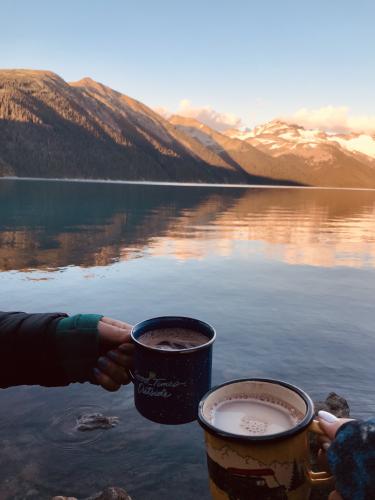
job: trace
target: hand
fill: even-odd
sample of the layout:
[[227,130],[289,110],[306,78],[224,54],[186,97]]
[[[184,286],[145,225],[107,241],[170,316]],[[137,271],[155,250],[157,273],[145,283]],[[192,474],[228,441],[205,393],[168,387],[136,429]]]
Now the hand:
[[116,391],[123,385],[127,385],[131,381],[129,371],[132,367],[134,346],[131,342],[130,331],[131,333],[131,325],[111,318],[103,317],[98,324],[100,356],[97,361],[97,365],[94,369],[94,377],[98,384],[108,391]]
[[[332,414],[328,412],[324,411],[319,411],[318,415],[319,421],[320,426],[326,435],[320,440],[323,448],[326,452],[332,442],[335,438],[336,433],[341,426],[352,419],[344,418],[337,418]],[[329,496],[328,500],[343,500],[340,494],[335,490]]]
[[337,491],[332,491],[334,492],[331,492],[328,498],[328,500],[343,500],[341,496]]

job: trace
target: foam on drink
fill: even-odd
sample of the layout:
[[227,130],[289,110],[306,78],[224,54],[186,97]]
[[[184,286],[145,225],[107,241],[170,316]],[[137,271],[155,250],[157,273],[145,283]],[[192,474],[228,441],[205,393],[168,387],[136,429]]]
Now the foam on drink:
[[170,328],[157,329],[148,331],[141,335],[138,340],[144,345],[158,349],[171,351],[176,350],[187,349],[203,345],[209,341],[208,337],[201,333],[190,329],[180,328],[174,328],[170,327]]
[[232,398],[219,403],[212,409],[212,424],[219,429],[238,435],[257,436],[267,435],[279,433],[290,429],[297,425],[299,418],[290,411],[276,402],[262,401],[255,398]]

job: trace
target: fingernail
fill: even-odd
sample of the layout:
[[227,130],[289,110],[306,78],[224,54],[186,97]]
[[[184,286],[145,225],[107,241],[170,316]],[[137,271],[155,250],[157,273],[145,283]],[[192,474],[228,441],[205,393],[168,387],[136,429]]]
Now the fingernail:
[[322,448],[326,451],[329,449],[330,445],[330,443],[326,442],[325,441],[322,445]]
[[118,355],[117,353],[113,351],[109,351],[107,354],[107,356],[115,361],[118,359]]
[[334,415],[326,411],[322,410],[318,412],[318,416],[326,422],[329,423],[333,423],[339,420],[338,419],[335,415]]
[[96,377],[100,377],[101,373],[99,369],[97,368],[93,368],[93,371]]
[[99,366],[103,368],[107,367],[108,363],[106,359],[104,357],[100,357],[97,362]]

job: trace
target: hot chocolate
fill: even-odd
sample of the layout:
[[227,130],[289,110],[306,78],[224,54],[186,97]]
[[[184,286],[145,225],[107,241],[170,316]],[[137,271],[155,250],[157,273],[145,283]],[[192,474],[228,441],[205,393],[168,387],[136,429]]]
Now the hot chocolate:
[[207,343],[210,339],[200,332],[183,328],[165,328],[161,329],[158,329],[147,331],[138,338],[139,342],[147,346],[157,349],[170,351],[188,349],[196,347]]
[[218,403],[212,410],[212,424],[217,428],[229,432],[233,434],[253,436],[261,436],[274,434],[286,431],[296,426],[300,419],[293,408],[289,409],[276,400],[272,401],[266,401],[252,397],[240,398],[235,397]]

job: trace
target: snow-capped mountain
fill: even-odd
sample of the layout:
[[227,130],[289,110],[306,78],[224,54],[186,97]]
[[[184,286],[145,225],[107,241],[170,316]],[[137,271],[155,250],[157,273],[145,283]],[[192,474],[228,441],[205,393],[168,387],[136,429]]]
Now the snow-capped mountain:
[[223,134],[191,118],[173,116],[168,120],[140,102],[89,78],[71,83],[66,82],[56,74],[48,71],[24,70],[0,70],[0,176],[115,179],[190,182],[268,184],[375,188],[375,137],[364,134],[331,134],[317,130],[306,130],[302,127],[277,120],[252,129],[231,130]]
[[252,130],[232,130],[225,132],[228,136],[242,140],[247,142],[268,154],[277,157],[288,154],[298,155],[309,159],[313,162],[319,162],[322,160],[328,160],[334,153],[332,147],[340,149],[343,153],[351,155],[360,161],[368,162],[372,163],[375,159],[375,137],[362,133],[338,134],[325,132],[321,130],[315,129],[308,130],[301,126],[294,124],[289,124],[280,120],[274,120],[265,124],[256,127]]
[[290,182],[303,185],[335,187],[368,187],[375,188],[375,137],[363,134],[330,134],[320,130],[307,130],[298,125],[286,123],[280,120],[275,120],[252,129],[228,130],[223,134],[213,130],[194,119],[174,116],[170,120],[176,127],[225,159],[235,163],[249,174],[261,176],[276,182]]
[[294,180],[286,179],[280,174],[275,174],[275,161],[270,155],[266,154],[246,141],[242,141],[236,138],[232,138],[211,128],[195,119],[178,115],[172,115],[169,120],[179,131],[197,141],[214,154],[220,157],[223,162],[238,172],[243,171],[250,177],[250,182],[254,179],[259,179],[268,184],[295,184]]

